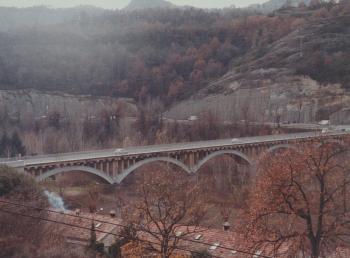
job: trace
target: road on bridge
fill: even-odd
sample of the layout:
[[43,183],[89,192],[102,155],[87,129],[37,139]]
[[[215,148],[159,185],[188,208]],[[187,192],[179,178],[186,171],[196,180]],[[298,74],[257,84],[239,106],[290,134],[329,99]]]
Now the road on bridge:
[[120,149],[97,150],[93,151],[79,152],[66,153],[38,156],[28,156],[15,159],[4,159],[0,160],[0,164],[8,165],[14,167],[21,167],[35,165],[58,162],[62,162],[82,160],[113,157],[119,157],[133,155],[137,155],[157,153],[177,151],[202,149],[207,148],[227,146],[270,142],[313,138],[323,136],[338,136],[350,134],[349,132],[335,131],[326,133],[316,132],[312,132],[288,134],[273,135],[249,137],[234,139],[226,139],[206,141],[180,143],[160,145],[155,145],[135,147],[131,147]]

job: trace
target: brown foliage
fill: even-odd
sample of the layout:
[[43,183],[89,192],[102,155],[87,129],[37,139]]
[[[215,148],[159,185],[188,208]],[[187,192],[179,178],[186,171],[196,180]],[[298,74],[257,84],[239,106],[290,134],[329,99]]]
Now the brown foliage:
[[[42,221],[27,217],[6,213],[4,211],[44,218],[47,218],[48,215],[46,211],[0,203],[0,214],[0,257],[21,257],[25,258],[38,257],[63,257],[59,255],[67,257],[83,257],[74,255],[67,249],[65,249],[63,240],[59,235],[60,228],[56,225],[48,224]],[[48,206],[46,198],[43,196],[42,191],[35,182],[34,180],[7,167],[0,167],[0,198],[6,201],[10,201],[27,205],[46,208]]]
[[134,208],[135,212],[133,220],[139,233],[139,239],[148,239],[156,244],[147,244],[147,248],[158,254],[163,258],[171,257],[179,245],[180,238],[199,231],[198,227],[200,222],[204,215],[203,208],[198,201],[197,189],[191,183],[186,176],[181,177],[171,170],[162,171],[162,176],[155,176],[151,173],[146,179],[139,192],[141,200],[136,203]]
[[254,250],[264,248],[274,252],[274,256],[283,257],[299,255],[310,257],[327,256],[340,246],[349,244],[350,225],[349,198],[348,188],[350,181],[349,174],[347,146],[342,144],[322,142],[324,143],[305,146],[299,146],[299,151],[284,151],[268,157],[261,162],[259,169],[259,174],[256,184],[252,189],[250,200],[249,225],[246,229],[248,238],[252,241]]

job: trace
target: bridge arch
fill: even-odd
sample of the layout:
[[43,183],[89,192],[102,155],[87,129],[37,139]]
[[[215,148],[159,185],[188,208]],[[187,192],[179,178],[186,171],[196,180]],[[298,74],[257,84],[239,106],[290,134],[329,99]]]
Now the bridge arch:
[[175,165],[183,170],[189,174],[193,173],[192,172],[185,164],[173,158],[167,157],[157,157],[155,158],[151,158],[140,161],[125,170],[119,175],[115,178],[115,183],[116,183],[120,184],[123,180],[137,169],[145,165],[156,162],[162,162],[169,163]]
[[50,177],[61,173],[68,172],[77,171],[84,172],[88,173],[93,174],[103,179],[107,182],[111,184],[114,184],[114,180],[103,172],[91,167],[83,166],[65,166],[67,167],[56,168],[48,171],[37,177],[36,176],[36,181],[40,182]]
[[343,141],[336,139],[326,139],[322,141],[323,142],[318,143],[316,147],[319,148],[327,144],[332,144],[340,146],[346,146],[346,143]]
[[263,160],[269,156],[274,154],[279,150],[292,150],[296,152],[298,152],[299,151],[297,147],[294,145],[286,143],[287,144],[281,144],[275,145],[269,148],[265,151],[264,151],[258,155],[257,159],[257,163],[261,162]]
[[267,150],[267,153],[273,153],[280,149],[290,149],[296,151],[298,151],[298,148],[296,146],[289,144],[278,144],[280,145],[276,145],[271,147]]
[[193,170],[196,174],[202,166],[210,160],[216,157],[224,155],[230,155],[239,157],[246,161],[249,165],[253,165],[254,164],[248,156],[243,153],[239,151],[233,150],[225,150],[221,151],[218,151],[211,154],[202,159],[195,167]]

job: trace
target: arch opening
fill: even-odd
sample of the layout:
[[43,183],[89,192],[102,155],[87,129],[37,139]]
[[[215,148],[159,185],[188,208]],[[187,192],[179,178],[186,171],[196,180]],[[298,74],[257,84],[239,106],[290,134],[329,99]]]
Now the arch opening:
[[298,148],[295,146],[288,144],[279,144],[281,145],[276,145],[272,147],[270,147],[267,151],[267,153],[273,154],[276,153],[281,150],[285,150],[289,149],[291,150],[298,151]]
[[66,167],[58,168],[50,170],[37,177],[36,176],[36,181],[40,182],[48,178],[62,173],[69,172],[83,172],[95,175],[104,180],[110,184],[115,184],[114,180],[103,172],[91,167],[81,166],[68,166]]
[[258,155],[258,163],[259,163],[263,160],[269,156],[274,156],[283,151],[286,151],[291,150],[297,152],[298,152],[298,148],[294,145],[288,144],[277,144],[279,145],[275,145],[269,148],[265,151]]
[[241,152],[233,150],[225,150],[223,151],[218,151],[211,154],[201,160],[195,167],[193,171],[196,173],[209,161],[215,158],[220,156],[227,155],[231,156],[231,158],[238,158],[244,161],[247,165],[251,166],[254,164],[249,157]]
[[322,148],[321,147],[326,145],[330,145],[332,144],[333,146],[342,147],[346,147],[346,143],[340,140],[336,139],[327,139],[325,140],[321,141],[323,142],[318,143],[316,147],[318,148]]
[[123,182],[122,181],[136,170],[141,167],[155,162],[162,162],[169,163],[178,167],[189,174],[192,174],[192,171],[183,163],[173,158],[165,157],[159,157],[157,158],[152,158],[140,161],[130,167],[124,171],[119,175],[115,178],[115,182],[119,184]]

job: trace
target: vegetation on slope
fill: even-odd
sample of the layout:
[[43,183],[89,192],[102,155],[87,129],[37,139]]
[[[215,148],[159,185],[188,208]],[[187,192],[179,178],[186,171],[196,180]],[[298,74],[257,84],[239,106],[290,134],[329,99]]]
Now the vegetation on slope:
[[37,218],[50,219],[48,212],[40,209],[36,209],[25,207],[27,206],[48,208],[48,202],[46,197],[44,196],[42,188],[35,182],[33,178],[26,175],[6,166],[0,166],[0,201],[17,203],[26,206],[20,206],[1,202],[0,205],[0,257],[46,258],[63,257],[71,258],[90,257],[96,257],[89,255],[94,254],[89,250],[85,250],[79,247],[74,247],[67,245],[64,238],[61,233],[64,228],[56,224],[49,223],[42,220],[32,218]]
[[[277,42],[297,29],[307,27],[312,23],[317,23],[329,18],[336,18],[350,13],[349,3],[345,2],[343,6],[330,3],[319,3],[315,2],[311,7],[288,8],[269,15],[261,15],[246,11],[235,9],[208,11],[196,9],[180,9],[146,10],[130,12],[115,11],[95,12],[83,9],[77,14],[60,19],[54,24],[37,23],[28,27],[23,25],[7,30],[7,21],[11,21],[11,17],[28,10],[2,9],[1,12],[7,14],[0,33],[0,88],[5,89],[35,88],[40,90],[63,91],[75,93],[87,93],[95,95],[107,95],[132,97],[138,100],[144,100],[147,96],[160,97],[167,103],[189,96],[206,85],[210,81],[223,75],[234,66],[248,64],[244,57],[248,54],[257,57],[265,55],[272,43]],[[306,54],[302,65],[294,68],[301,74],[309,75],[323,82],[343,82],[347,80],[349,50],[344,40],[344,45],[338,45],[333,49],[313,49]],[[348,32],[347,20],[339,19],[337,27],[323,26],[324,33],[334,32],[343,35]],[[55,14],[59,17],[63,15],[61,10],[40,9],[40,11],[32,10],[32,15],[49,12]],[[318,73],[320,64],[326,73]],[[313,40],[321,40],[316,33]]]

